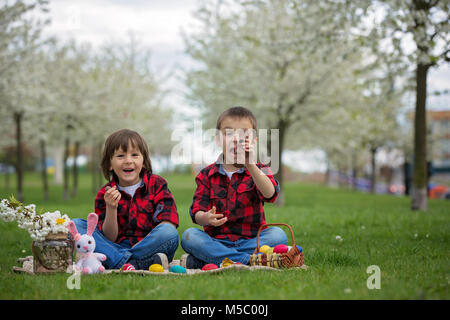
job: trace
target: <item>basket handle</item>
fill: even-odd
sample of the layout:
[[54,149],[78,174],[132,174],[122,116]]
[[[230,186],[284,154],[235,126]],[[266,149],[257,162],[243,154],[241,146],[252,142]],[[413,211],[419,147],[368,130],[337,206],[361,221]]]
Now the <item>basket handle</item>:
[[257,254],[259,251],[259,236],[262,230],[265,226],[285,226],[289,228],[291,235],[292,242],[292,246],[294,247],[296,246],[293,232],[292,228],[287,224],[281,223],[268,223],[270,224],[265,223],[267,224],[262,224],[258,230],[258,231],[256,239],[257,242],[256,247],[253,254]]

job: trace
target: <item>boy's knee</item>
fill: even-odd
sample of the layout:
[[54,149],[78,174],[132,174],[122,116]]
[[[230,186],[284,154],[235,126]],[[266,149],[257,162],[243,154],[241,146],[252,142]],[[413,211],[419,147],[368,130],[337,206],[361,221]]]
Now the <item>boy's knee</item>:
[[180,241],[183,248],[185,247],[183,246],[191,242],[191,244],[196,237],[197,232],[200,231],[199,229],[195,228],[187,228],[183,233]]
[[187,241],[190,240],[190,239],[196,231],[196,228],[189,228],[187,229],[183,232],[181,240],[183,241]]
[[176,227],[171,224],[167,223],[162,223],[157,226],[158,230],[158,234],[169,240],[174,240],[178,241],[178,233]]

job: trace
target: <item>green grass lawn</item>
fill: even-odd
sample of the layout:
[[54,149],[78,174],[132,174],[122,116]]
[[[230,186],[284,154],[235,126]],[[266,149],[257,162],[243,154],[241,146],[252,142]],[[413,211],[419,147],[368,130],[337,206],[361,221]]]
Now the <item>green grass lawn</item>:
[[[428,212],[413,212],[409,210],[409,198],[384,195],[373,195],[312,185],[286,183],[283,187],[286,193],[286,206],[281,209],[270,204],[265,206],[267,221],[287,223],[293,227],[296,243],[304,248],[307,270],[287,270],[282,272],[264,271],[233,271],[220,274],[203,274],[190,277],[158,276],[145,276],[126,274],[81,276],[81,290],[69,290],[66,286],[67,274],[42,275],[34,276],[12,272],[12,266],[17,265],[16,258],[31,255],[31,240],[27,232],[18,228],[16,222],[0,222],[0,299],[234,299],[449,299],[450,277],[450,209],[450,201],[440,200],[430,200]],[[43,203],[39,175],[27,174],[25,180],[25,204],[35,203],[38,209],[53,211],[57,209],[73,218],[84,217],[93,210],[94,196],[91,192],[90,178],[87,174],[80,177],[79,197],[63,202],[61,189],[52,185],[50,202]],[[176,200],[180,218],[179,234],[193,225],[188,213],[195,185],[193,176],[164,176]],[[369,265],[377,265],[381,270],[381,289],[369,290],[365,284],[369,275],[365,272]],[[0,176],[0,198],[9,197],[14,191],[12,182],[11,190],[4,190],[4,177]],[[181,245],[174,258],[178,259],[183,253]],[[342,243],[336,240],[337,234],[343,238]]]

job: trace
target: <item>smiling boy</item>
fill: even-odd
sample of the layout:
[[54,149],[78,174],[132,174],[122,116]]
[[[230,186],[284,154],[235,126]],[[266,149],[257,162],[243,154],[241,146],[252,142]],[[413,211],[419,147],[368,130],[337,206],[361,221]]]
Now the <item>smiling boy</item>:
[[[147,270],[151,264],[161,264],[166,270],[178,247],[178,214],[174,198],[169,189],[165,179],[153,173],[147,144],[137,132],[123,128],[113,133],[106,139],[101,164],[102,171],[108,181],[97,193],[95,201],[95,212],[98,216],[98,224],[93,234],[96,244],[96,251],[106,255],[107,259],[103,264],[109,269],[119,269],[126,263],[132,264],[136,269]],[[86,229],[86,219],[73,219],[77,228],[82,234]]]
[[[274,177],[269,167],[256,162],[255,149],[257,122],[252,112],[244,107],[232,107],[223,112],[217,120],[217,139],[222,148],[222,153],[216,162],[202,169],[195,179],[197,185],[190,210],[190,215],[194,223],[203,226],[203,231],[197,228],[189,228],[182,234],[181,245],[188,254],[181,256],[181,265],[187,268],[200,268],[207,263],[220,264],[224,258],[228,258],[235,262],[248,264],[249,258],[256,246],[256,238],[257,232],[261,225],[265,224],[265,217],[263,207],[264,202],[274,202],[279,194],[280,188],[278,181]],[[277,227],[263,229],[260,235],[260,245],[274,246],[280,244],[287,244],[287,238],[283,230]]]

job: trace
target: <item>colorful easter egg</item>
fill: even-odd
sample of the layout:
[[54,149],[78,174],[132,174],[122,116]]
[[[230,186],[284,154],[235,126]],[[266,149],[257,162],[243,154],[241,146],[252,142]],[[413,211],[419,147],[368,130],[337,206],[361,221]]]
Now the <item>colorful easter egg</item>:
[[273,250],[274,253],[286,253],[288,250],[288,246],[283,244],[282,244],[275,246]]
[[121,269],[123,271],[128,271],[135,270],[135,267],[131,264],[127,263],[123,265]]
[[270,246],[266,245],[264,245],[259,248],[259,252],[264,253],[266,253],[269,248],[270,250]]
[[300,253],[301,251],[302,253],[302,247],[301,247],[298,245],[296,245]]
[[169,268],[169,271],[175,273],[186,273],[186,269],[183,267],[178,265],[174,265]]
[[207,264],[205,265],[200,269],[204,271],[218,269],[218,266],[214,264]]
[[269,255],[273,253],[274,249],[275,248],[270,247],[272,248],[270,248],[266,251],[266,255]]
[[149,271],[152,272],[163,272],[164,270],[162,266],[163,265],[157,264],[153,264],[149,267]]

